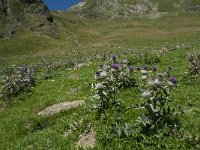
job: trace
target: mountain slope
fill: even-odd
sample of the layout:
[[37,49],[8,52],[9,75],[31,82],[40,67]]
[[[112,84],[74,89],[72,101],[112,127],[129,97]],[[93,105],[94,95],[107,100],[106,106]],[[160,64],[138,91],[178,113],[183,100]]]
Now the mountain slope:
[[80,3],[77,5],[72,7],[69,11],[70,12],[81,15],[91,18],[105,18],[126,17],[131,16],[144,17],[144,16],[156,18],[165,15],[175,15],[188,12],[194,12],[196,13],[200,11],[200,0],[175,0],[177,1],[171,0],[85,0],[84,2]]

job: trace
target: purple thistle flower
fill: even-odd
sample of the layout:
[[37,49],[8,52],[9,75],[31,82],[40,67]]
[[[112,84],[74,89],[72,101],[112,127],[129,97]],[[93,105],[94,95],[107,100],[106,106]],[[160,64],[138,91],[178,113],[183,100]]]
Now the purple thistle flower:
[[97,71],[96,74],[96,76],[100,76],[100,72]]
[[172,70],[172,66],[168,66],[167,70],[168,68],[168,70]]
[[152,69],[153,72],[157,71],[157,67],[155,66],[153,66]]
[[177,79],[174,77],[170,76],[169,79],[169,81],[175,84],[177,83]]
[[119,69],[119,65],[117,64],[113,64],[112,63],[111,68],[117,70]]
[[130,72],[134,71],[134,67],[133,66],[129,66],[128,68]]
[[146,66],[142,66],[141,69],[142,70],[147,70],[147,67]]
[[116,55],[112,55],[112,60],[115,61],[116,61],[117,58]]

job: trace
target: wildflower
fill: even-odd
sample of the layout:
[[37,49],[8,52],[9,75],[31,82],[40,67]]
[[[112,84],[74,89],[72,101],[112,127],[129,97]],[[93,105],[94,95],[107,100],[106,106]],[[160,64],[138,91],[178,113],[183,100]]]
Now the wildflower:
[[147,68],[148,67],[144,66],[142,67],[141,68],[141,74],[144,75],[148,74]]
[[147,70],[147,67],[146,66],[142,66],[141,69],[142,70]]
[[141,70],[141,74],[144,75],[148,74],[148,71],[146,70]]
[[148,82],[149,86],[155,86],[155,80],[151,80]]
[[163,81],[157,78],[155,80],[155,84],[160,86],[163,85]]
[[97,71],[95,75],[95,79],[98,80],[100,79],[100,72]]
[[129,68],[128,66],[129,72],[133,72],[134,71],[134,67],[133,66],[129,66]]
[[148,90],[147,90],[143,92],[142,95],[143,98],[147,99],[151,97],[151,92]]
[[153,66],[152,69],[153,72],[156,72],[157,71],[157,67],[155,66]]
[[102,71],[100,74],[100,77],[103,78],[107,77],[107,72],[106,71]]
[[164,84],[163,81],[163,75],[161,74],[157,74],[155,81],[155,84],[160,86]]
[[168,66],[167,71],[171,71],[173,69],[172,66]]
[[127,64],[129,62],[127,60],[123,60],[122,62],[123,64]]
[[112,63],[111,68],[117,70],[119,69],[119,65],[117,64],[113,64]]
[[114,63],[117,59],[116,55],[112,55],[112,60]]
[[99,90],[104,88],[104,85],[101,83],[97,83],[95,87],[95,89],[98,89]]
[[171,76],[170,78],[169,76],[169,81],[175,84],[177,83],[177,79],[176,78]]
[[100,64],[99,67],[100,68],[102,69],[104,65],[102,64]]
[[148,78],[146,77],[148,76],[144,75],[141,77],[143,81],[144,80]]
[[170,78],[169,76],[168,83],[170,86],[175,86],[177,83],[177,79],[176,78],[171,76]]

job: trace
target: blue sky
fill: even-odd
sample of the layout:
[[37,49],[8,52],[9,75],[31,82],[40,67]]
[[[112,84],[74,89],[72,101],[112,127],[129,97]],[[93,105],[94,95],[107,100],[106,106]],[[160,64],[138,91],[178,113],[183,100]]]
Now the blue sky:
[[51,10],[65,10],[69,8],[75,4],[76,4],[82,0],[44,0],[45,4],[47,4],[48,8]]

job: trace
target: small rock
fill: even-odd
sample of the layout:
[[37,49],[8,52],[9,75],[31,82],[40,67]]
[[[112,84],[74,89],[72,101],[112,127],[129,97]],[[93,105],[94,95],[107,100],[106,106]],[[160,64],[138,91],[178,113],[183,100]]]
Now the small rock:
[[79,106],[81,106],[85,104],[86,103],[82,100],[75,100],[77,101],[68,102],[64,102],[56,104],[55,104],[46,108],[37,114],[43,116],[48,116],[58,113],[62,111],[67,110],[78,107]]

